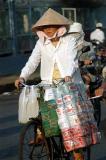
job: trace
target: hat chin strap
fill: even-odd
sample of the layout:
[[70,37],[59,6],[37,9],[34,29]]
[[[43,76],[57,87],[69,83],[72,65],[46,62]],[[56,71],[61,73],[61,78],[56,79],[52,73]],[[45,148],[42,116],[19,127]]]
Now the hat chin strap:
[[62,36],[67,32],[66,27],[63,26],[61,27],[56,31],[52,37],[48,37],[43,31],[38,31],[36,32],[39,38],[40,39],[44,41],[44,37],[45,38],[49,40],[53,39],[57,37],[58,37],[58,38]]
[[57,32],[57,37],[60,37],[64,35],[67,31],[67,30],[65,26],[63,26],[59,28]]
[[63,26],[59,28],[52,37],[48,37],[48,39],[53,39],[57,37],[57,38],[61,37],[67,32],[66,27]]

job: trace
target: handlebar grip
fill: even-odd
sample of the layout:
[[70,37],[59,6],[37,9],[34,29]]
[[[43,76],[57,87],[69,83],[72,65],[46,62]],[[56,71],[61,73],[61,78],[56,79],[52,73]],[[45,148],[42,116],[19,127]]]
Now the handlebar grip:
[[19,89],[21,89],[26,86],[26,84],[22,82],[20,82],[18,86],[19,86]]

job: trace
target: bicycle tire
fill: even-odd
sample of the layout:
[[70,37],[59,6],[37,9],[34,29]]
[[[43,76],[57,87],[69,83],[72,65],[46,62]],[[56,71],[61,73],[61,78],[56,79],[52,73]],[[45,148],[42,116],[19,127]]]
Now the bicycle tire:
[[39,127],[38,125],[40,125],[40,129],[41,131],[42,132],[44,131],[42,130],[41,129],[41,125],[40,121],[39,123],[37,122],[36,124],[36,120],[32,120],[30,121],[24,125],[24,126],[20,134],[19,149],[19,160],[39,160],[37,159],[42,160],[53,160],[49,157],[53,154],[50,155],[50,153],[48,147],[47,141],[45,137],[43,137],[43,141],[39,142],[41,143],[35,144],[37,143],[30,144],[31,140],[34,140],[35,141],[37,134],[36,135],[37,131],[37,127]]

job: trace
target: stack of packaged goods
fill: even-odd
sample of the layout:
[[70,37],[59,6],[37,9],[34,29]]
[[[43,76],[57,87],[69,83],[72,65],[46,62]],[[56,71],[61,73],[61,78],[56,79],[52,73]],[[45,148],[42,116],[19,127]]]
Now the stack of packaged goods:
[[[97,143],[98,140],[99,142],[99,134],[97,131],[97,127],[94,119],[93,112],[93,107],[89,100],[88,101],[85,94],[85,99],[83,99],[82,94],[79,90],[79,86],[73,83],[66,83],[61,86],[57,87],[54,94],[56,99],[57,107],[56,111],[58,116],[58,122],[63,138],[65,147],[68,152],[73,150],[87,146],[91,144],[93,144]],[[86,102],[85,100],[86,98]]]

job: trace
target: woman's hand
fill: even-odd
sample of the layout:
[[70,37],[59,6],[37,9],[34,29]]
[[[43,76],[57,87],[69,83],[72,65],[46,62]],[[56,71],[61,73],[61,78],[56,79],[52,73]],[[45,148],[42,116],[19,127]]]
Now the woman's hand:
[[25,82],[24,78],[20,77],[15,81],[15,86],[18,90],[19,88],[19,86],[20,84]]
[[73,80],[72,79],[71,76],[67,76],[64,78],[65,82],[69,82]]

